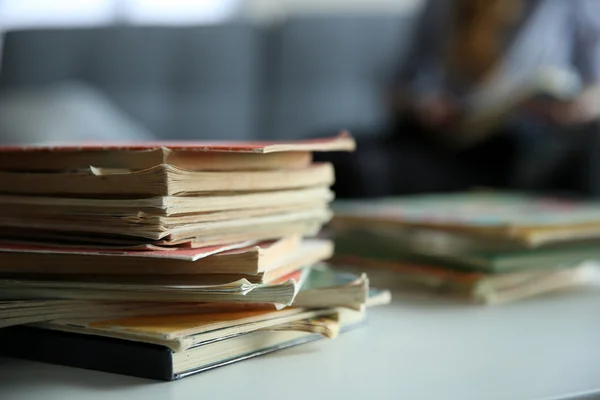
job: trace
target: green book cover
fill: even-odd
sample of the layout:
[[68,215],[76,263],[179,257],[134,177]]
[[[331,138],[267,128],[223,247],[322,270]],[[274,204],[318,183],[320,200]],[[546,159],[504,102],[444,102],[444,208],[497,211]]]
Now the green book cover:
[[600,247],[596,244],[577,244],[577,245],[503,252],[452,252],[451,249],[443,252],[430,249],[422,248],[418,251],[390,238],[369,231],[350,230],[336,233],[334,237],[337,256],[349,255],[363,257],[378,260],[431,263],[460,270],[470,270],[494,273],[500,273],[528,269],[548,269],[564,267],[571,267],[586,261],[595,260],[600,260]]

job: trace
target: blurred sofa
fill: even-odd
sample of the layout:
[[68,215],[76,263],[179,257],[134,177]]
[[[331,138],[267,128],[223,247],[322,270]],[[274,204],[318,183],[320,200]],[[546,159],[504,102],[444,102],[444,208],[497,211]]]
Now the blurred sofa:
[[126,115],[156,137],[163,139],[245,139],[296,138],[336,132],[340,128],[373,128],[386,122],[382,91],[405,54],[410,37],[413,16],[372,15],[296,16],[274,26],[257,26],[244,22],[202,27],[142,27],[120,26],[100,28],[14,31],[5,34],[0,75],[0,95],[76,81],[99,91]]

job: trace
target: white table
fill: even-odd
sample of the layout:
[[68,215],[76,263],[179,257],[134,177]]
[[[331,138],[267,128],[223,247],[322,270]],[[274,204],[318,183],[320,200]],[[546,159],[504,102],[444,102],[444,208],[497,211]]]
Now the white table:
[[330,341],[323,340],[211,371],[175,382],[159,382],[99,372],[69,368],[4,358],[0,358],[0,400],[53,399],[69,400],[90,399],[126,399],[130,400],[179,399],[259,398],[266,399],[478,399],[544,399],[567,398],[600,390],[600,291],[568,293],[490,308],[443,303],[437,300],[423,301],[396,300],[393,305],[372,310],[369,325]]

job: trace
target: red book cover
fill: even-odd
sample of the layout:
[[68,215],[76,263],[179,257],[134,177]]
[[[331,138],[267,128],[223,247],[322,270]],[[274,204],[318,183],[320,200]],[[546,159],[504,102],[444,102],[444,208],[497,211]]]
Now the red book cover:
[[87,152],[110,151],[148,151],[160,149],[166,149],[174,151],[205,152],[269,153],[291,151],[350,151],[355,149],[355,142],[348,132],[342,131],[336,137],[291,141],[258,141],[236,142],[217,141],[177,142],[150,142],[128,143],[87,143],[52,145],[45,146],[37,145],[0,147],[0,153],[29,152]]

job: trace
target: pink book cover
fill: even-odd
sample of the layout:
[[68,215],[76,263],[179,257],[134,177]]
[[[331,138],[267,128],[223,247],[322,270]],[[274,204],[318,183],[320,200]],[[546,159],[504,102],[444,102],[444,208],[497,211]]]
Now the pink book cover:
[[128,143],[87,143],[52,145],[44,145],[10,146],[0,147],[0,153],[29,152],[87,152],[110,151],[148,151],[160,149],[166,149],[176,151],[207,152],[267,153],[290,151],[352,151],[355,147],[355,142],[348,132],[342,131],[335,137],[290,141],[259,141],[237,142],[216,141],[178,142],[150,142]]
[[167,251],[149,250],[117,250],[90,248],[73,248],[50,246],[0,243],[0,252],[40,253],[45,254],[93,255],[99,255],[128,257],[157,258],[176,259],[190,261],[195,261],[210,256],[223,253],[240,253],[254,250],[256,247],[265,250],[278,242],[272,241],[257,243],[250,241],[226,245],[221,245],[198,248],[179,248]]

